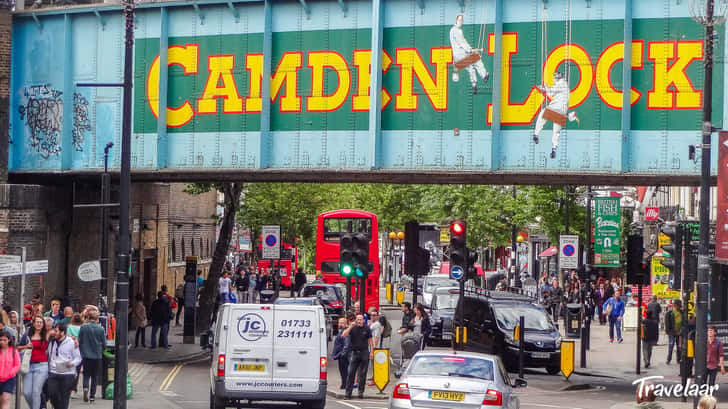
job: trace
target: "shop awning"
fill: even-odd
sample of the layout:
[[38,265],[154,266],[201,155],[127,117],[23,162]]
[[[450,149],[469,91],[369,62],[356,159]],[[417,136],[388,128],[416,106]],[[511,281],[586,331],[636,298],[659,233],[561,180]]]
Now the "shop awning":
[[555,256],[558,252],[558,247],[556,246],[552,246],[547,249],[539,254],[538,253],[538,257],[550,257]]

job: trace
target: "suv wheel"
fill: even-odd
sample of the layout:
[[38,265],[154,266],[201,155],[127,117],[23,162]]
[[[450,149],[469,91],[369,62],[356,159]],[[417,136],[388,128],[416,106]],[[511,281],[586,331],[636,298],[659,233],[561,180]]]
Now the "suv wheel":
[[548,366],[547,365],[546,370],[549,375],[554,375],[558,374],[561,370],[560,366],[555,365],[553,366]]
[[217,398],[213,393],[211,389],[210,391],[210,409],[224,409],[226,408],[224,400]]

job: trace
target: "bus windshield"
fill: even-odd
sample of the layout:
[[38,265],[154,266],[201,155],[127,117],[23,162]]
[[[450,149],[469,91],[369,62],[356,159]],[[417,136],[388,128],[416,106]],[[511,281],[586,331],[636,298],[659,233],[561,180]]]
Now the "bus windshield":
[[338,242],[342,234],[349,233],[362,233],[366,234],[367,238],[371,240],[372,223],[370,218],[326,218],[324,221],[324,240],[330,242]]

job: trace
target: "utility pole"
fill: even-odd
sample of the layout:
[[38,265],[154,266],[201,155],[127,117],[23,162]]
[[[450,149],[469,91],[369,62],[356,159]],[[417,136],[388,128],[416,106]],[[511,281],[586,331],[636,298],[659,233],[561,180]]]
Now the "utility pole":
[[108,142],[104,149],[104,172],[101,179],[102,196],[101,201],[102,220],[101,227],[101,247],[100,262],[102,279],[100,280],[99,307],[102,312],[106,313],[107,305],[108,265],[108,220],[109,214],[107,205],[110,201],[110,175],[108,172],[108,164],[109,150],[114,146],[113,142]]
[[[515,215],[515,211],[511,216],[512,232],[511,240],[512,244],[511,260],[512,259],[511,269],[510,269],[513,273],[513,277],[510,277],[509,282],[509,286],[512,281],[515,287],[521,287],[521,286],[517,264],[518,257],[517,252],[518,245],[517,240],[517,227],[514,220]],[[515,202],[517,196],[516,189],[516,185],[513,185],[512,196]]]
[[124,59],[122,132],[120,185],[119,236],[119,245],[116,264],[117,268],[116,297],[115,309],[117,322],[117,331],[115,342],[114,400],[113,409],[126,409],[126,386],[128,367],[128,335],[129,275],[131,242],[129,221],[130,203],[130,186],[131,182],[130,171],[132,100],[134,25],[134,0],[126,0],[124,4],[125,26],[125,46]]

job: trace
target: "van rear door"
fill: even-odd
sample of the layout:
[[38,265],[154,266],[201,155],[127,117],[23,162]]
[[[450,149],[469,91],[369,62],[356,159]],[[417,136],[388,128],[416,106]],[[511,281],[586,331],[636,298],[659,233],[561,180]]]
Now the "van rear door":
[[322,320],[323,315],[321,306],[276,305],[275,311],[274,340],[274,365],[273,374],[276,390],[292,392],[315,392],[319,389],[321,370],[321,357],[327,355],[321,351],[322,340],[325,344],[325,324]]
[[273,345],[272,338],[274,333],[273,329],[274,315],[270,305],[248,305],[238,304],[231,308],[227,331],[228,335],[226,349],[225,380],[226,388],[239,391],[247,390],[254,391],[272,391],[273,361]]

